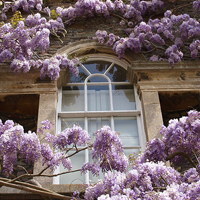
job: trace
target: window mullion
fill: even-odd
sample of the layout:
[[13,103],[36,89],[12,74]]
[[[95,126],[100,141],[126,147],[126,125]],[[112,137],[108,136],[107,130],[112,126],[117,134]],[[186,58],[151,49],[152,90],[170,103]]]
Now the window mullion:
[[86,108],[83,110],[87,111],[88,110],[87,101],[87,84],[85,80],[84,87],[84,106],[85,104],[84,108]]
[[[89,162],[89,151],[87,148],[85,151],[85,162]],[[84,119],[85,123],[85,127],[84,127],[87,132],[88,132],[88,120],[86,116]],[[85,175],[85,180],[86,184],[89,184],[89,173],[88,171]]]
[[91,74],[81,62],[80,65],[88,75],[92,75]]
[[59,89],[58,92],[58,98],[57,111],[60,112],[62,111],[62,89]]
[[112,63],[111,64],[105,72],[104,75],[106,75],[113,66],[115,63],[114,62]]
[[109,83],[109,88],[110,102],[110,108],[112,112],[113,110],[113,103],[112,90],[112,85],[110,81]]
[[91,117],[108,117],[112,116],[117,117],[123,117],[128,116],[126,117],[133,116],[137,116],[141,114],[141,112],[137,110],[121,110],[119,111],[91,111],[69,112],[62,112],[58,113],[58,116],[61,117],[72,118],[76,118],[77,116],[82,117],[86,117],[84,116]]
[[115,117],[111,116],[111,130],[114,131],[115,129],[114,122],[114,118]]

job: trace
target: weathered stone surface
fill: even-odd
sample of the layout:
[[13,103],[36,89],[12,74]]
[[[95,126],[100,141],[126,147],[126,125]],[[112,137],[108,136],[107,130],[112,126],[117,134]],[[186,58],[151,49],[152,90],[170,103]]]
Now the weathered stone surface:
[[161,137],[159,131],[163,123],[162,118],[161,108],[160,106],[158,93],[156,92],[143,91],[142,94],[142,102],[144,119],[145,129],[148,141],[156,137]]

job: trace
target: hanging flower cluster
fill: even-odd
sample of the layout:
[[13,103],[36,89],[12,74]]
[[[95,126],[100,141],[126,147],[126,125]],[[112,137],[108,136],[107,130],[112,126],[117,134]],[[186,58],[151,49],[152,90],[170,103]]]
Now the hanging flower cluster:
[[94,163],[86,163],[82,168],[82,172],[91,171],[93,175],[99,174],[100,170],[101,168],[103,172],[111,170],[116,170],[121,172],[125,172],[127,169],[129,164],[128,163],[128,159],[125,155],[123,151],[122,143],[119,135],[117,132],[110,130],[112,129],[108,126],[104,126],[95,133],[96,138],[95,139],[93,146],[92,153],[92,158],[94,161]]

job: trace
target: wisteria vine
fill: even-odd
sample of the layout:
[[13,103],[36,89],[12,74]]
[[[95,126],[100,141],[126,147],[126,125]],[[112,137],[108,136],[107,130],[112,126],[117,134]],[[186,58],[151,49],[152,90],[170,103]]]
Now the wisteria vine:
[[[11,61],[10,68],[17,73],[22,72],[27,73],[32,68],[36,69],[41,68],[41,78],[47,76],[54,80],[58,79],[61,68],[67,68],[71,74],[77,76],[78,72],[77,64],[79,63],[78,58],[68,59],[68,55],[59,55],[48,58],[44,58],[44,52],[47,52],[50,46],[50,35],[53,35],[60,39],[59,33],[66,36],[66,27],[70,26],[78,18],[83,16],[92,17],[102,15],[107,18],[113,15],[120,16],[121,20],[119,23],[127,36],[125,37],[112,33],[108,33],[104,30],[97,30],[95,39],[97,39],[101,44],[105,43],[114,50],[121,60],[129,49],[134,53],[143,53],[151,61],[168,61],[171,66],[187,58],[189,53],[192,60],[198,57],[200,46],[199,38],[200,28],[198,18],[191,17],[189,14],[182,14],[176,15],[170,10],[166,10],[163,1],[159,0],[144,1],[136,0],[132,0],[128,3],[118,0],[113,1],[109,0],[104,1],[98,0],[78,0],[75,4],[68,7],[57,7],[54,11],[47,7],[43,7],[43,0],[18,0],[11,2],[3,2],[1,15],[2,19],[0,30],[0,62]],[[195,0],[191,6],[194,10],[194,13],[199,14],[199,0]],[[15,13],[13,18],[7,21],[7,13],[11,10]],[[156,18],[150,18],[161,10],[164,17]],[[24,19],[21,15],[18,10],[21,10],[26,13],[33,12]],[[35,15],[32,10],[36,11]]]
[[[0,122],[0,156],[2,159],[2,169],[5,176],[12,174],[13,168],[16,165],[19,158],[24,158],[27,163],[34,163],[42,159],[43,169],[37,174],[30,174],[26,172],[13,180],[20,184],[19,180],[23,177],[29,177],[42,176],[47,169],[54,169],[61,164],[68,170],[51,176],[56,176],[65,173],[71,173],[75,171],[79,171],[85,173],[90,170],[93,176],[98,175],[101,169],[104,174],[104,179],[92,184],[87,187],[83,198],[87,200],[104,199],[154,199],[184,199],[193,199],[195,200],[200,198],[200,167],[199,163],[200,153],[199,147],[200,141],[200,112],[196,111],[190,111],[187,116],[182,117],[179,120],[175,119],[170,121],[167,127],[163,126],[160,132],[164,136],[160,139],[154,139],[148,142],[146,149],[143,153],[135,157],[130,157],[129,162],[123,151],[122,144],[119,133],[112,131],[109,126],[105,126],[95,132],[95,139],[92,141],[89,134],[79,126],[75,125],[65,129],[56,135],[52,135],[50,131],[53,126],[53,124],[47,120],[42,122],[42,127],[38,129],[37,133],[31,132],[25,133],[23,128],[20,124],[15,124],[12,120],[8,120],[4,123]],[[92,149],[92,163],[85,163],[81,169],[74,169],[71,163],[71,157],[79,152],[88,149]],[[179,172],[173,166],[178,167],[185,165],[185,171]],[[81,199],[76,191],[73,199]],[[0,181],[4,180],[6,184],[9,179],[0,177]],[[171,166],[167,166],[167,161],[170,161]],[[42,136],[43,140],[38,139]],[[69,152],[74,149],[73,153]]]

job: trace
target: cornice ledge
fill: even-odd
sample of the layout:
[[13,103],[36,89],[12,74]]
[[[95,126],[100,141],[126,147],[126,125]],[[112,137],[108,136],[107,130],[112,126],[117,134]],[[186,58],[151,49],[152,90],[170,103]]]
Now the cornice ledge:
[[131,66],[130,67],[131,69],[135,71],[136,70],[172,70],[176,69],[179,70],[196,69],[200,69],[200,62],[198,61],[182,61],[178,63],[171,67],[167,61],[160,61],[154,62],[149,61],[145,62],[137,61],[133,61]]

